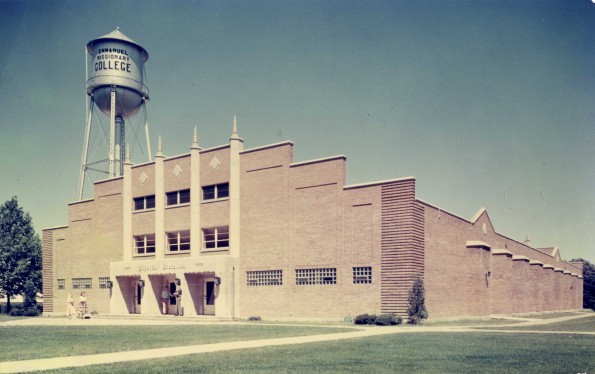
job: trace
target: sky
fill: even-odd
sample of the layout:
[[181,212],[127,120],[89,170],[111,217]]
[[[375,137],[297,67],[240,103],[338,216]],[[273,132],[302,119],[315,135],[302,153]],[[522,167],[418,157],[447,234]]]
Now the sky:
[[[0,1],[0,204],[16,195],[22,208],[30,213],[36,230],[68,224],[67,204],[77,200],[86,111],[85,76],[85,44],[120,27],[120,31],[144,47],[150,55],[145,67],[150,96],[146,109],[153,155],[160,135],[165,156],[188,153],[196,125],[200,147],[208,148],[228,143],[235,114],[246,149],[289,140],[294,141],[294,162],[346,154],[348,185],[412,176],[416,177],[417,198],[469,220],[480,208],[485,207],[497,232],[521,242],[528,238],[532,247],[558,247],[564,260],[581,257],[595,262],[595,50],[595,4],[590,0],[489,1],[367,1],[291,0],[259,1]],[[132,161],[139,163],[148,160],[143,131],[144,117],[139,115],[126,125],[136,133]]]

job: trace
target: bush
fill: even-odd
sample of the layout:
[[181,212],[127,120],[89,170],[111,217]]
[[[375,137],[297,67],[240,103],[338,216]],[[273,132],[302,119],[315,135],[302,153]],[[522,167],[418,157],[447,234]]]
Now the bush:
[[248,318],[248,321],[261,321],[261,317],[259,316],[252,316]]
[[376,315],[370,315],[366,313],[367,314],[362,314],[355,317],[354,322],[354,324],[374,324],[376,320]]
[[[40,316],[43,312],[43,304],[39,303],[35,305],[30,305],[26,308],[23,302],[11,302],[11,312],[7,315],[12,316]],[[0,303],[0,314],[7,314],[7,309],[6,303]]]
[[409,302],[408,317],[409,315],[408,324],[421,324],[423,320],[428,318],[428,314],[425,305],[425,290],[423,281],[422,277],[418,275],[415,280],[409,292]]
[[402,323],[402,317],[398,316],[394,314],[384,314],[377,316],[373,314],[366,314],[357,315],[354,320],[354,324],[369,325],[385,325],[383,326],[392,325],[398,325]]
[[385,325],[383,326],[390,325],[398,325],[402,323],[402,318],[399,316],[392,314],[382,314],[376,318],[375,323],[377,325]]

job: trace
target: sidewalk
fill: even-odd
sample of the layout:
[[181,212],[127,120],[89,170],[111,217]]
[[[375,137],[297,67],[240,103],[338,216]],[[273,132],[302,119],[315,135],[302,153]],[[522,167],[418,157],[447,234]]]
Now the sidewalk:
[[[77,356],[59,357],[44,359],[0,362],[0,373],[15,373],[83,366],[179,356],[193,354],[205,353],[272,346],[276,346],[359,338],[380,335],[405,333],[452,332],[468,332],[475,331],[472,326],[459,327],[453,326],[417,326],[413,327],[375,326],[353,326],[359,330],[355,331],[328,334],[231,342],[151,349]],[[25,319],[5,322],[0,325],[5,326],[21,325],[25,326],[38,325],[117,325],[165,324],[169,325],[173,322],[181,324],[197,324],[195,320],[182,318],[178,319],[151,319],[139,320],[108,318],[98,318],[87,320],[70,320],[58,318],[41,318],[37,319]],[[499,327],[541,325],[591,316],[594,314],[587,313],[577,315],[546,319],[515,318],[515,320],[521,319],[526,321],[509,325],[499,325]],[[230,321],[202,321],[199,323],[214,324],[224,323],[229,325]],[[502,330],[493,330],[503,333],[522,333],[522,331]],[[565,333],[563,332],[546,332],[532,331],[532,333]],[[575,334],[583,334],[579,332],[569,332]],[[244,322],[233,322],[233,324],[239,324]],[[481,330],[481,332],[487,332],[492,330]],[[592,331],[586,334],[595,335]]]

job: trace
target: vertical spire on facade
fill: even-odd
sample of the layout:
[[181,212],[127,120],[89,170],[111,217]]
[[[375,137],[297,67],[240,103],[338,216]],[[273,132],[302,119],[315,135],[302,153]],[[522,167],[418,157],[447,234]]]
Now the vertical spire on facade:
[[198,145],[197,128],[195,125],[193,137],[193,142],[191,148],[192,149],[200,149],[199,145]]
[[162,142],[161,135],[159,135],[158,140],[158,149],[156,155],[156,157],[161,157],[163,156],[162,149]]
[[238,140],[242,140],[239,135],[238,133],[237,126],[237,117],[234,113],[233,131],[230,140],[234,140],[232,139]]
[[125,147],[125,152],[126,156],[125,159],[125,163],[131,163],[130,156],[130,148],[128,144],[126,144]]

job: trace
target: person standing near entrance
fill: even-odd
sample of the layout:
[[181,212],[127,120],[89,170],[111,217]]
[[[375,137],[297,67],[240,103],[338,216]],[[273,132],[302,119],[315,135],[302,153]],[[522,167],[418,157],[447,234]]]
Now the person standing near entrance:
[[166,284],[161,294],[162,310],[162,314],[167,314],[168,310],[168,306],[170,295],[169,288]]
[[183,314],[183,309],[181,303],[182,290],[181,287],[180,283],[180,279],[176,278],[175,281],[175,290],[173,296],[175,297],[176,301],[176,316],[182,316]]

